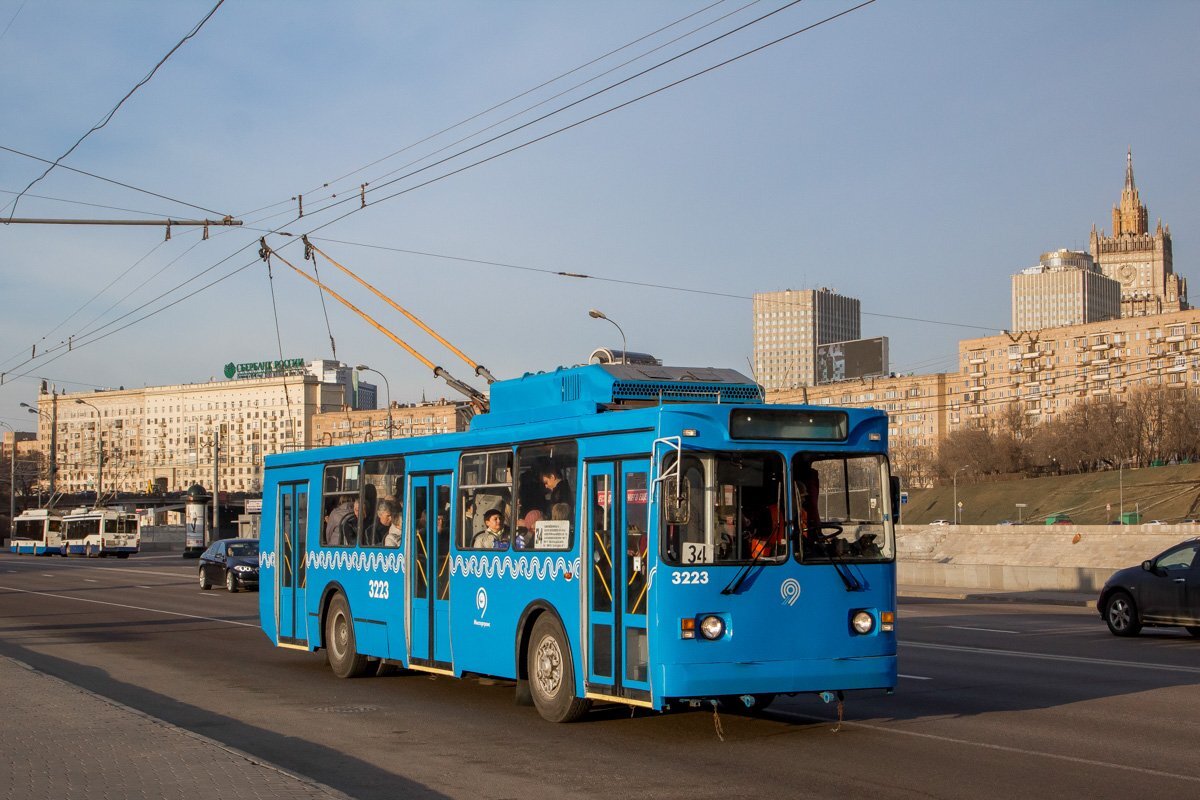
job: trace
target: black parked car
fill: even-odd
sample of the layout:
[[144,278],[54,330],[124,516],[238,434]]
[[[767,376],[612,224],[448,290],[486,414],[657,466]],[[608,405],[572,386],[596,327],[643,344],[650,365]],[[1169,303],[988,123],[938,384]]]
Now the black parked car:
[[236,592],[240,588],[257,589],[259,580],[259,539],[227,539],[215,542],[200,556],[199,567],[199,585],[202,590],[206,590],[216,583],[223,583],[229,592]]
[[1112,633],[1119,636],[1133,636],[1138,634],[1143,626],[1183,626],[1193,636],[1200,637],[1200,537],[1184,541],[1140,565],[1120,570],[1108,579],[1099,596],[1097,607]]

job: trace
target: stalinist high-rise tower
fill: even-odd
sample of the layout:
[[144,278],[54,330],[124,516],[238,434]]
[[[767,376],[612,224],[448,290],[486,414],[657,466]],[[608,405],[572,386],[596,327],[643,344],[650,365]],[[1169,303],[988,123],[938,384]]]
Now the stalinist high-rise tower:
[[1160,219],[1153,234],[1148,233],[1148,216],[1146,206],[1142,204],[1135,184],[1130,150],[1128,154],[1125,181],[1119,206],[1114,206],[1112,212],[1113,234],[1107,237],[1102,229],[1098,234],[1094,225],[1090,237],[1090,253],[1102,272],[1121,283],[1121,317],[1166,313],[1188,309],[1186,281],[1173,273],[1171,234],[1168,226],[1164,227]]

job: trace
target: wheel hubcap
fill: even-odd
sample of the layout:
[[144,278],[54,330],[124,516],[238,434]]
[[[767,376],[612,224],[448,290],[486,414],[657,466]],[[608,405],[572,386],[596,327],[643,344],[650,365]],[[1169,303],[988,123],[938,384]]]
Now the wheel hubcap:
[[341,658],[345,652],[349,634],[348,627],[345,617],[339,613],[335,618],[333,635],[331,645],[336,657]]
[[553,697],[558,693],[562,680],[562,655],[558,642],[552,637],[545,637],[538,646],[535,659],[536,667],[535,682],[542,695],[549,698]]
[[1111,622],[1115,628],[1123,630],[1128,626],[1130,618],[1129,608],[1125,602],[1121,601],[1116,601],[1111,605],[1109,614]]

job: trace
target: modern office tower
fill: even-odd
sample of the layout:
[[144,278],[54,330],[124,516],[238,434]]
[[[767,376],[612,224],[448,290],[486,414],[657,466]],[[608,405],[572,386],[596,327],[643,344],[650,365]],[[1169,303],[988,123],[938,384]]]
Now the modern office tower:
[[1118,318],[1121,314],[1121,284],[1101,273],[1089,253],[1062,249],[1042,254],[1039,264],[1012,276],[1012,331],[1030,331],[1068,325],[1075,325]]
[[1175,312],[1188,309],[1186,280],[1173,273],[1172,246],[1169,226],[1164,227],[1160,219],[1154,234],[1148,233],[1148,216],[1146,206],[1142,204],[1134,180],[1131,151],[1127,155],[1127,167],[1124,187],[1119,205],[1112,209],[1113,235],[1109,236],[1102,230],[1098,233],[1093,225],[1090,237],[1090,252],[1102,272],[1121,283],[1121,316],[1126,317]]
[[861,338],[861,305],[858,299],[840,295],[828,288],[755,293],[753,299],[755,379],[769,391],[816,385],[816,351],[818,345]]

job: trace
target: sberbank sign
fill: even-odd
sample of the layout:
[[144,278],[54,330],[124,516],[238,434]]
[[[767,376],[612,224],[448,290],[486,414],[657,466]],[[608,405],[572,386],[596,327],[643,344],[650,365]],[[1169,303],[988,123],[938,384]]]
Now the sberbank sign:
[[228,379],[243,378],[260,378],[299,373],[303,371],[305,363],[303,358],[245,363],[227,363],[224,368],[224,374]]

